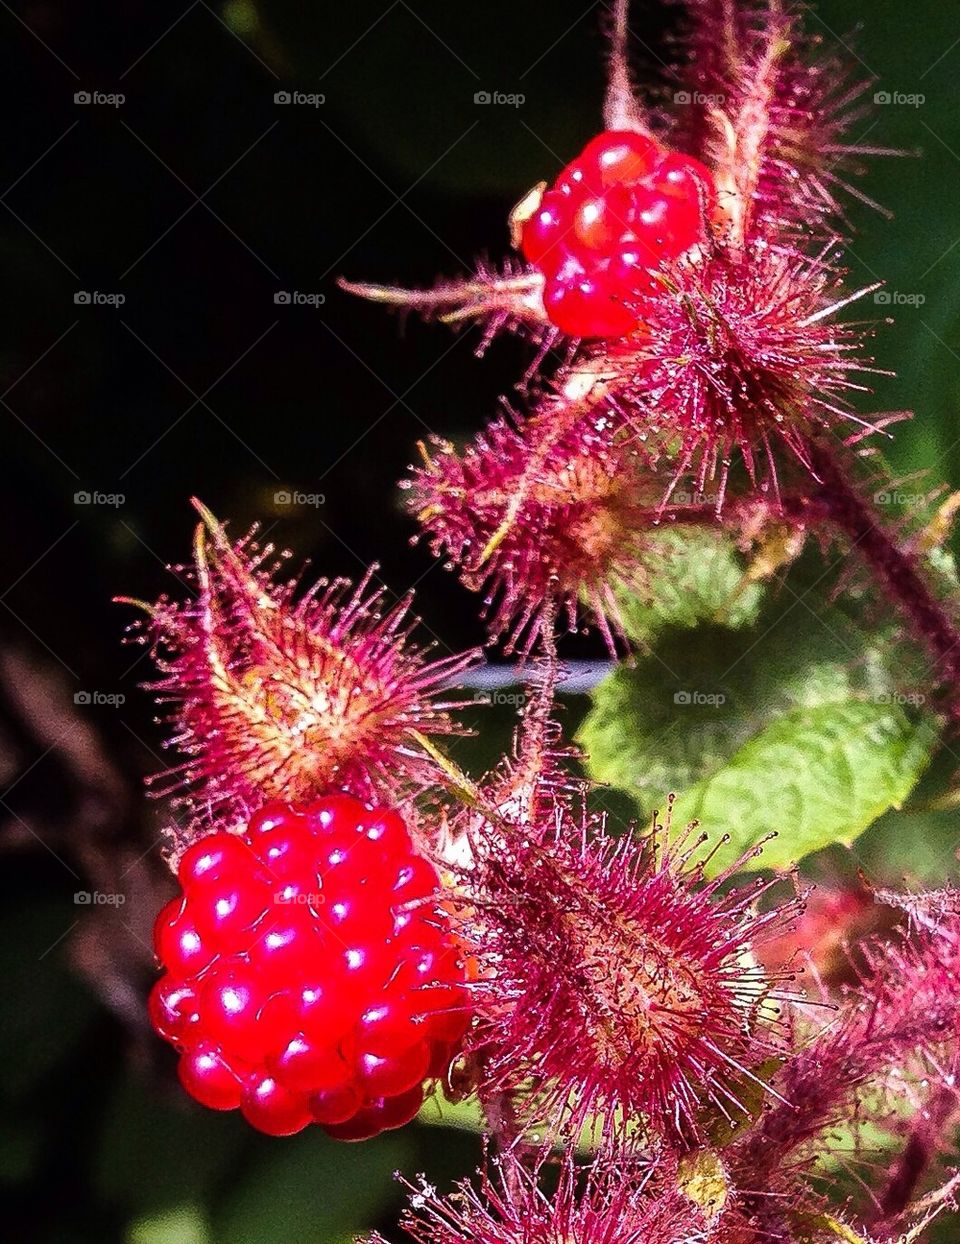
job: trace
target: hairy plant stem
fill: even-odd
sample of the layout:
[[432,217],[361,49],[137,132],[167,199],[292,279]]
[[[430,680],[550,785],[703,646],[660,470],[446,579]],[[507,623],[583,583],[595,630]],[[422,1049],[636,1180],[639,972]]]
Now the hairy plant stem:
[[607,129],[614,130],[628,129],[643,133],[648,132],[648,127],[631,80],[628,59],[629,25],[629,0],[614,0],[610,33],[610,49],[607,87],[603,113],[604,124]]
[[[902,1151],[892,1169],[886,1187],[880,1196],[878,1217],[873,1230],[883,1227],[883,1239],[896,1233],[898,1221],[913,1200],[917,1186],[926,1174],[937,1155],[942,1152],[950,1135],[950,1124],[960,1108],[960,1102],[952,1073],[949,1082],[936,1088],[918,1117]],[[951,1070],[954,1074],[958,1068],[955,1063]]]
[[945,690],[950,715],[960,722],[960,630],[932,589],[920,566],[918,554],[903,543],[877,515],[872,506],[849,476],[832,448],[821,441],[811,440],[808,445],[809,459],[820,486],[811,498],[810,511],[845,535],[853,548],[867,563],[878,582],[885,588],[890,602],[898,611],[915,639],[931,656],[935,668],[934,680]]
[[[817,486],[807,493],[785,493],[770,516],[815,530],[831,527],[844,536],[854,550],[865,562],[908,628],[910,635],[932,658],[931,679],[945,694],[944,706],[956,722],[960,723],[960,627],[937,596],[923,570],[919,553],[882,519],[851,476],[832,446],[821,440],[810,439],[806,448]],[[655,525],[674,525],[737,529],[745,514],[736,507],[720,518],[712,505],[668,505],[649,514]]]
[[508,1189],[514,1196],[520,1193],[518,1164],[522,1159],[523,1146],[522,1141],[523,1132],[510,1093],[505,1090],[482,1096],[481,1100],[489,1136],[503,1162],[502,1171]]

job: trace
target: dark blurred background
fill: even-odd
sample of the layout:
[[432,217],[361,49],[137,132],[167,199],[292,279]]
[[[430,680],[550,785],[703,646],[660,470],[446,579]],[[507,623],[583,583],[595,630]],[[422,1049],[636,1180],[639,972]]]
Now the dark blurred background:
[[[0,576],[0,806],[3,992],[0,1004],[0,1175],[9,1239],[169,1244],[345,1242],[357,1228],[389,1225],[400,1200],[390,1172],[426,1170],[440,1184],[471,1168],[476,1148],[470,1136],[420,1126],[360,1147],[338,1146],[311,1131],[287,1142],[255,1137],[239,1118],[194,1109],[174,1086],[172,1053],[148,1035],[141,1005],[151,978],[150,923],[169,887],[158,849],[163,810],[142,800],[141,776],[162,766],[162,733],[138,684],[150,672],[140,649],[120,646],[131,611],[109,603],[116,592],[148,598],[179,585],[163,567],[188,557],[196,493],[238,532],[259,519],[266,535],[328,573],[356,575],[375,559],[392,590],[417,586],[420,610],[443,649],[480,640],[475,602],[410,539],[396,483],[426,434],[465,435],[491,414],[530,356],[512,339],[475,361],[476,335],[400,321],[337,291],[336,276],[419,284],[468,272],[477,255],[505,252],[507,211],[534,182],[554,174],[600,126],[604,3],[296,3],[292,0],[0,2],[0,102],[6,122],[0,147],[0,419],[6,448]],[[852,314],[897,320],[877,334],[878,360],[899,370],[863,409],[916,409],[889,452],[896,469],[960,483],[958,280],[960,269],[959,15],[936,0],[826,0],[807,24],[826,44],[849,43],[856,73],[877,79],[853,134],[865,144],[923,149],[922,157],[884,161],[868,188],[895,219],[850,201],[862,235],[851,252],[852,282],[885,281],[889,297]],[[632,19],[637,75],[657,82],[678,10],[638,0]],[[509,723],[492,716],[473,762],[503,745]],[[520,106],[474,103],[480,91],[524,96]],[[585,639],[570,654],[600,652]]]

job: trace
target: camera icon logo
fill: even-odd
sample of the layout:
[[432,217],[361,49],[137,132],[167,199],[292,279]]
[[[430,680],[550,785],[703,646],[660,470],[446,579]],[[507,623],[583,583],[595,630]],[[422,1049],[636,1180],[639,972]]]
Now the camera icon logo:
[[90,705],[92,702],[92,697],[90,692],[84,691],[77,691],[72,698],[75,705]]
[[273,300],[275,305],[290,305],[292,301],[292,294],[288,291],[278,291],[274,293]]
[[492,101],[491,93],[487,91],[479,91],[474,94],[474,104],[481,105],[489,105]]
[[275,104],[282,105],[289,105],[292,101],[292,97],[290,91],[281,90],[276,92],[275,93],[273,99]]
[[74,903],[81,905],[88,905],[92,903],[92,894],[89,892],[83,891],[79,891],[74,893]]
[[74,93],[73,100],[76,105],[89,105],[92,100],[91,92],[82,90]]
[[874,293],[874,302],[878,305],[890,305],[892,301],[892,296],[889,291],[881,290]]
[[291,493],[285,490],[279,490],[274,495],[274,504],[279,505],[290,505],[292,500]]
[[75,505],[90,505],[92,502],[92,496],[90,492],[81,490],[74,493],[73,500]]
[[674,103],[681,105],[689,105],[691,102],[691,96],[690,92],[684,91],[679,91],[674,93],[673,99]]
[[85,291],[78,291],[74,293],[73,300],[75,305],[90,305],[92,298],[91,292]]
[[887,105],[891,103],[892,98],[890,92],[884,91],[877,91],[873,97],[873,103],[880,105]]
[[674,694],[673,700],[674,704],[682,706],[686,705],[690,705],[692,701],[692,697],[690,691],[679,691]]

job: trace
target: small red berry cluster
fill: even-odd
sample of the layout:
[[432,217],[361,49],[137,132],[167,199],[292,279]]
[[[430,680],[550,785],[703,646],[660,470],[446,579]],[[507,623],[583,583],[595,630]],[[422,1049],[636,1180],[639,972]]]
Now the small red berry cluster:
[[523,228],[521,243],[526,259],[541,270],[546,279],[543,304],[551,320],[564,332],[577,337],[620,337],[637,329],[643,322],[644,301],[663,294],[663,284],[656,274],[663,262],[677,260],[706,240],[706,221],[715,210],[715,187],[709,170],[696,159],[673,152],[651,138],[634,132],[607,131],[595,137],[577,158],[566,167]]
[[186,1090],[202,1104],[225,1111],[239,1107],[251,1125],[271,1135],[290,1135],[314,1121],[338,1139],[361,1140],[407,1123],[422,1105],[425,1080],[444,1075],[468,1025],[465,961],[437,895],[439,880],[434,866],[417,852],[402,818],[394,811],[370,809],[351,797],[333,796],[299,809],[275,803],[257,813],[242,836],[219,831],[192,844],[180,859],[178,877],[184,893],[162,909],[155,926],[155,951],[166,972],[151,993],[150,1014],[155,1030],[180,1051],[179,1075]]

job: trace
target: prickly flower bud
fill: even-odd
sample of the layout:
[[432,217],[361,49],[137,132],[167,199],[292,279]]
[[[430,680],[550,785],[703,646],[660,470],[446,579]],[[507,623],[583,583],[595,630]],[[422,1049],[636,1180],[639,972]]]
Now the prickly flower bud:
[[366,799],[409,793],[436,781],[436,763],[421,744],[424,736],[455,732],[450,710],[458,705],[443,689],[475,659],[472,653],[428,663],[423,650],[410,644],[409,596],[388,607],[383,589],[371,588],[372,569],[355,589],[346,580],[322,581],[302,590],[298,576],[278,583],[270,545],[260,549],[249,536],[232,545],[210,512],[198,505],[203,521],[197,531],[192,575],[197,597],[178,604],[161,597],[137,638],[150,643],[162,677],[150,686],[160,703],[172,705],[173,744],[185,758],[157,778],[156,794],[178,793],[203,823],[244,818],[269,799],[300,802],[340,789]]
[[756,900],[769,883],[729,891],[730,871],[708,881],[698,851],[704,839],[661,845],[658,826],[649,840],[608,836],[601,823],[579,822],[557,805],[550,824],[510,824],[509,812],[478,841],[474,942],[480,947],[477,995],[481,1021],[469,1039],[483,1068],[481,1090],[513,1096],[525,1123],[540,1123],[572,1139],[591,1122],[604,1142],[616,1141],[622,1119],[642,1119],[649,1131],[675,1137],[696,1135],[698,1114],[708,1105],[734,1119],[746,1112],[737,1095],[759,1081],[756,1068],[783,1048],[780,1027],[783,973],[763,970],[754,951],[797,911],[793,901],[759,912]]
[[650,476],[641,442],[622,429],[614,412],[603,408],[602,400],[583,409],[576,397],[561,393],[545,400],[529,420],[497,419],[459,455],[446,441],[424,451],[424,463],[411,480],[411,504],[435,553],[459,566],[466,586],[484,591],[493,639],[505,637],[507,650],[529,652],[540,636],[548,612],[559,613],[569,629],[576,628],[580,606],[586,606],[613,652],[621,633],[616,589],[643,590],[650,560],[657,554],[650,530],[675,516],[662,509],[663,484]]
[[777,493],[779,449],[811,472],[810,439],[827,431],[850,437],[875,430],[881,420],[867,421],[852,408],[850,397],[866,388],[854,377],[877,370],[861,352],[857,328],[836,322],[836,312],[871,290],[847,292],[825,253],[812,260],[758,243],[742,254],[720,246],[699,265],[679,268],[664,276],[665,290],[650,312],[650,334],[622,342],[619,379],[611,385],[634,424],[660,436],[675,481],[694,470],[701,491],[709,480],[719,480],[717,508],[721,510],[732,460],[737,450],[752,480],[762,480]]
[[[477,1184],[462,1180],[451,1194],[442,1197],[426,1182],[411,1188],[410,1207],[401,1221],[409,1238],[420,1244],[651,1244],[690,1244],[715,1238],[707,1233],[709,1218],[681,1192],[676,1179],[664,1178],[655,1170],[643,1168],[637,1160],[618,1167],[599,1165],[580,1171],[569,1156],[563,1158],[552,1188],[541,1177],[548,1162],[540,1155],[529,1169],[511,1152],[501,1159],[486,1162]],[[386,1244],[380,1236],[369,1238],[365,1244]]]

